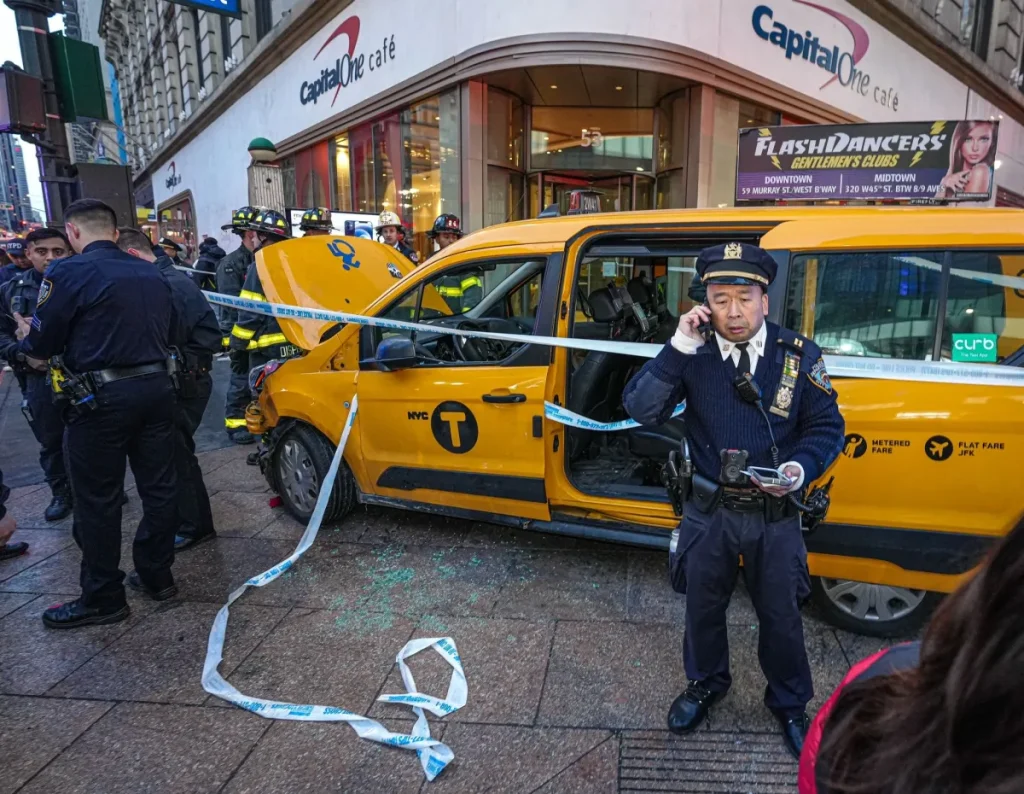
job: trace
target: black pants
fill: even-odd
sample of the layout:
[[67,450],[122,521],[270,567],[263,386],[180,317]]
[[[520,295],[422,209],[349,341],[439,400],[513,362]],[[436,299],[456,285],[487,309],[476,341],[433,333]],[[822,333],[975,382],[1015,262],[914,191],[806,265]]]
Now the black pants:
[[227,391],[225,411],[225,425],[227,430],[231,431],[238,428],[245,428],[245,410],[251,400],[250,390],[248,384],[248,377],[250,369],[250,355],[248,351],[230,351],[230,367],[231,373]]
[[177,534],[189,537],[201,537],[214,531],[212,512],[209,498],[203,479],[201,468],[195,454],[194,435],[201,422],[211,395],[212,379],[208,372],[197,375],[195,396],[188,398],[178,397],[175,413],[175,465],[178,481],[178,507],[180,523]]
[[708,516],[689,502],[685,506],[678,547],[685,573],[687,602],[685,614],[684,663],[688,679],[703,682],[713,691],[725,692],[731,684],[726,623],[726,611],[736,582],[740,554],[743,558],[743,574],[759,621],[758,658],[767,682],[764,702],[768,708],[785,717],[799,715],[813,696],[813,686],[805,648],[800,606],[810,592],[805,548],[798,516],[769,524],[761,513],[742,513],[720,507]]
[[109,383],[96,391],[96,410],[68,409],[66,443],[70,476],[75,495],[73,535],[82,552],[81,576],[82,600],[87,606],[116,607],[125,604],[123,573],[120,569],[122,498],[127,459],[131,464],[144,511],[133,542],[133,564],[146,585],[161,590],[173,584],[171,571],[174,555],[174,537],[177,526],[177,478],[175,468],[175,397],[169,376],[160,373]]
[[18,378],[31,418],[29,423],[35,437],[40,446],[39,459],[46,481],[54,493],[68,489],[68,478],[63,452],[63,440],[64,430],[63,409],[54,403],[51,389],[47,382],[47,373],[30,370],[23,373]]

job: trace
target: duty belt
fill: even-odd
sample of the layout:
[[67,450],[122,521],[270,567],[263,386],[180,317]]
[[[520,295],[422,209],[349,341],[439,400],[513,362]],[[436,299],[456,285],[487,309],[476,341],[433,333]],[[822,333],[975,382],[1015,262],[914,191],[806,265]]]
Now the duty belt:
[[131,367],[105,369],[89,373],[97,387],[117,381],[161,372],[167,375],[168,371],[166,362],[159,362]]
[[722,486],[719,499],[719,506],[738,512],[759,512],[764,510],[766,499],[771,497],[759,490]]

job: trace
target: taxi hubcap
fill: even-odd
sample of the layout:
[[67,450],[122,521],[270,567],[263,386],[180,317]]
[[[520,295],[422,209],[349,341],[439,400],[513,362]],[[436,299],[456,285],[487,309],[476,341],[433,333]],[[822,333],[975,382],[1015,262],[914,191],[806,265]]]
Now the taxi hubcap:
[[860,620],[876,622],[885,622],[900,619],[912,613],[924,599],[925,591],[853,581],[822,578],[821,582],[825,593],[832,603],[844,612]]
[[311,513],[315,506],[319,491],[319,480],[312,460],[304,446],[294,440],[287,440],[281,447],[279,470],[279,481],[294,506],[304,513]]

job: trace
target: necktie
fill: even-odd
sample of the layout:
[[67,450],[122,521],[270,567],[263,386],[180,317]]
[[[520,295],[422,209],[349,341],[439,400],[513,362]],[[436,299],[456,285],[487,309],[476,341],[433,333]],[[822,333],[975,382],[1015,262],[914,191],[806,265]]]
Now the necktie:
[[740,375],[747,373],[753,374],[751,371],[751,363],[749,354],[747,350],[749,343],[745,342],[743,343],[739,343],[735,346],[740,352],[739,361],[737,365],[737,370]]

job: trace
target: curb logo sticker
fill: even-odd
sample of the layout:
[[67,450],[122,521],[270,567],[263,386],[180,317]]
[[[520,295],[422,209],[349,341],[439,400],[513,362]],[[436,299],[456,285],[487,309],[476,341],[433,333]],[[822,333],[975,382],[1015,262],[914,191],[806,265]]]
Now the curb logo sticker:
[[867,442],[865,438],[858,434],[848,434],[845,438],[845,442],[843,450],[843,455],[848,458],[855,459],[859,458],[864,455],[867,450]]
[[925,451],[927,456],[934,461],[944,461],[951,457],[953,450],[953,443],[949,438],[941,435],[937,435],[928,439],[925,443]]
[[332,255],[342,259],[342,266],[344,271],[359,268],[361,263],[358,259],[355,259],[355,251],[351,244],[342,239],[334,239],[327,246]]
[[474,448],[478,439],[478,427],[476,419],[467,406],[457,401],[447,401],[438,405],[434,410],[431,417],[431,428],[434,438],[443,449],[456,454],[464,454]]
[[389,272],[394,278],[398,279],[402,279],[402,273],[394,263],[388,262],[387,267]]

